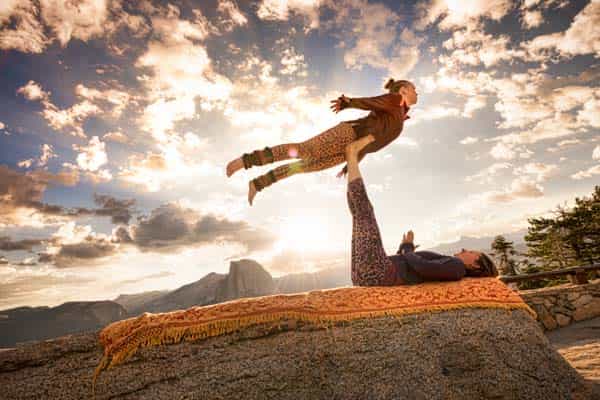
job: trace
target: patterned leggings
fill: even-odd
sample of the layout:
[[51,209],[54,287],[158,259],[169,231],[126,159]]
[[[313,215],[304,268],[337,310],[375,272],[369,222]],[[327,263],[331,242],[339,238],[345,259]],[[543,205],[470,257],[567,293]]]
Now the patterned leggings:
[[[356,139],[355,131],[349,123],[342,122],[337,125],[303,142],[283,144],[272,147],[272,162],[280,161],[299,157],[301,160],[276,167],[267,173],[255,179],[255,185],[259,190],[275,182],[298,173],[304,173],[324,170],[345,162],[345,147]],[[264,150],[257,150],[262,164],[267,163]]]
[[395,266],[385,253],[374,211],[367,194],[362,178],[359,177],[348,183],[347,200],[353,219],[352,244],[351,251],[351,278],[354,285],[359,286],[385,286],[403,284],[396,276]]

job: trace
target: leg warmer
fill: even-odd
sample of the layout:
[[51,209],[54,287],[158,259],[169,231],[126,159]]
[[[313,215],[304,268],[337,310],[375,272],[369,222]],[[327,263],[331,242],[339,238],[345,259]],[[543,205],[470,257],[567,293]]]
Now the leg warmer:
[[259,166],[274,162],[274,158],[273,153],[271,148],[265,146],[265,150],[256,150],[251,153],[244,153],[242,156],[243,163],[245,169],[249,169],[253,166]]

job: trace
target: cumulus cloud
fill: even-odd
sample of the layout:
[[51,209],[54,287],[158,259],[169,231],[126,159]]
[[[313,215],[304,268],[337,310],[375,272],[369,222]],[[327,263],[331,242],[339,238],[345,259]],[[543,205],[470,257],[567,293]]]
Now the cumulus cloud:
[[600,22],[600,0],[591,0],[574,18],[572,23],[566,31],[538,36],[531,40],[523,44],[531,60],[544,60],[548,58],[548,52],[557,52],[561,57],[570,58],[577,55],[590,54],[597,56],[600,52],[600,32],[596,28]]
[[100,141],[99,137],[95,136],[90,139],[90,140],[87,146],[72,145],[74,150],[79,152],[76,159],[80,169],[86,171],[98,171],[100,167],[106,164],[108,160],[105,148],[105,143]]
[[520,177],[513,180],[510,185],[502,190],[485,192],[479,195],[482,200],[494,203],[506,203],[521,199],[528,199],[542,197],[543,195],[543,187],[527,177]]
[[229,32],[239,26],[247,25],[248,21],[244,14],[240,10],[236,3],[230,0],[220,0],[217,7],[217,11],[219,14],[219,21],[218,25],[221,26],[224,31]]
[[152,25],[156,39],[150,41],[146,52],[139,57],[135,65],[140,68],[145,68],[151,71],[151,75],[145,75],[141,78],[148,92],[147,100],[150,104],[145,109],[140,121],[141,128],[151,133],[156,140],[163,142],[167,141],[169,133],[177,122],[193,118],[196,112],[196,99],[199,99],[201,108],[209,110],[222,105],[228,98],[233,85],[228,78],[215,72],[205,46],[199,42],[219,33],[216,29],[199,10],[193,10],[194,20],[180,19],[180,11],[177,7],[170,5],[166,16],[158,15],[152,18]]
[[490,155],[495,159],[510,160],[515,158],[516,154],[513,148],[509,145],[499,141],[496,145],[494,145],[490,151]]
[[274,244],[275,238],[270,232],[250,225],[244,221],[235,221],[218,217],[212,214],[203,214],[195,210],[183,207],[175,203],[165,204],[154,210],[147,216],[139,218],[137,223],[126,228],[122,226],[113,232],[113,240],[119,243],[127,243],[132,244],[145,251],[171,251],[180,247],[200,246],[227,242],[242,244],[246,249],[246,253],[268,249]]
[[487,18],[493,20],[498,21],[508,13],[514,6],[513,2],[509,0],[472,0],[468,2],[464,2],[448,0],[430,0],[429,2],[421,3],[418,7],[418,19],[415,25],[419,29],[423,29],[439,20],[438,26],[442,29],[446,30],[458,27],[468,26],[472,26],[478,23],[480,19]]
[[306,19],[307,23],[307,29],[313,29],[319,27],[319,6],[324,2],[321,0],[262,0],[257,10],[257,16],[262,19],[276,21],[288,21],[292,15],[297,15]]
[[45,48],[49,41],[44,32],[44,28],[39,19],[39,10],[33,1],[29,0],[4,0],[0,6],[0,49],[5,50],[15,50],[27,53],[41,53]]
[[78,97],[95,102],[99,102],[107,105],[112,109],[111,113],[113,117],[119,117],[123,111],[128,105],[132,97],[126,92],[114,89],[101,90],[87,87],[82,84],[78,84],[75,89],[75,92]]
[[30,80],[23,86],[18,89],[16,93],[22,94],[27,100],[34,101],[48,101],[50,93],[43,90],[40,84],[32,80]]
[[79,176],[76,171],[62,171],[56,174],[43,170],[39,170],[22,173],[12,170],[5,166],[0,165],[0,225],[42,225],[46,222],[54,220],[52,217],[64,216],[68,214],[62,206],[50,205],[42,202],[43,195],[48,186],[52,184],[67,186],[74,186],[79,180]]
[[[73,39],[85,41],[96,38],[106,37],[110,40],[122,29],[128,29],[133,36],[145,35],[148,31],[144,16],[128,14],[123,8],[122,0],[82,0],[75,2],[68,0],[5,0],[0,6],[0,49],[9,50],[15,50],[28,53],[42,53],[51,42],[57,41],[64,47]],[[118,47],[114,43],[108,47],[116,51]],[[143,3],[137,7],[144,8]]]

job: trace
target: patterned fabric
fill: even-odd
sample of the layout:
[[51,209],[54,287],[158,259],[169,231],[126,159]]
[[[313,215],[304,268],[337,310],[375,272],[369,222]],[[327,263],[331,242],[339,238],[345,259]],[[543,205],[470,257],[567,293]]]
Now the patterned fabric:
[[359,177],[348,183],[347,199],[352,218],[351,269],[351,277],[353,285],[362,286],[379,286],[398,285],[403,283],[396,273],[396,267],[387,255],[383,246],[378,226],[372,205],[369,200],[362,178]]
[[522,309],[535,318],[536,314],[517,293],[495,278],[467,278],[456,282],[429,282],[411,286],[369,287],[346,287],[293,294],[284,294],[240,299],[218,304],[159,314],[146,313],[138,317],[113,323],[101,331],[100,340],[104,348],[104,355],[94,375],[94,384],[98,375],[103,369],[122,363],[142,347],[196,340],[226,334],[251,325],[292,319],[328,325],[334,322],[385,316],[399,316],[408,314],[434,312],[463,308],[489,308]]
[[[259,191],[275,182],[289,177],[295,174],[319,171],[330,168],[343,163],[345,160],[345,147],[356,139],[355,133],[351,125],[343,122],[301,143],[293,143],[278,145],[271,148],[274,162],[295,158],[300,158],[300,161],[285,164],[277,167],[265,174],[256,178],[255,184]],[[261,185],[259,190],[256,182]],[[275,181],[269,175],[275,176]]]

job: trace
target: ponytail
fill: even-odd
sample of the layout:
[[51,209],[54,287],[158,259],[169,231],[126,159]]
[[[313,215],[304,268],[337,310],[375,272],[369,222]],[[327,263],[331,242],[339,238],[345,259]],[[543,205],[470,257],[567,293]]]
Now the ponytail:
[[409,81],[405,80],[395,80],[392,78],[390,78],[383,87],[386,89],[391,93],[398,93],[400,89],[401,88],[405,86],[411,85],[415,86]]

